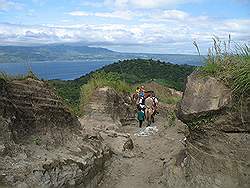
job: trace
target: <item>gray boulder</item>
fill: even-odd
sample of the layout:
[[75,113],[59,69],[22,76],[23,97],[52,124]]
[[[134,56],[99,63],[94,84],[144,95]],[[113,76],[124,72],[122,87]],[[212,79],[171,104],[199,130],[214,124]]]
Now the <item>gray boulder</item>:
[[217,112],[222,110],[230,106],[232,98],[232,94],[231,90],[222,83],[215,78],[208,76],[203,76],[195,72],[189,76],[187,80],[186,87],[181,103],[179,105],[178,113],[178,117],[184,122],[188,122],[193,120],[193,118],[210,115]]
[[239,102],[232,99],[232,92],[225,86],[223,82],[211,77],[202,75],[197,72],[195,72],[189,76],[183,98],[178,107],[178,118],[187,124],[189,130],[186,136],[185,145],[185,149],[179,155],[173,156],[173,161],[180,161],[166,167],[166,177],[167,187],[184,187],[197,188],[201,187],[240,188],[246,188],[250,186],[250,135],[250,118],[249,114],[250,110],[249,96],[243,98],[240,106],[235,103]]

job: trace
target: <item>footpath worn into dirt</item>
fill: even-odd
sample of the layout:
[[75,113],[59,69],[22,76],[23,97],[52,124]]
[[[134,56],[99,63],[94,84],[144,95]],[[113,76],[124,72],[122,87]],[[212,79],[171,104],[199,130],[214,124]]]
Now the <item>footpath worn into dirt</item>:
[[150,127],[145,129],[146,123],[144,124],[143,128],[139,128],[138,125],[130,125],[122,127],[121,131],[130,135],[134,143],[134,148],[130,154],[122,156],[114,156],[111,161],[111,162],[106,165],[105,174],[103,178],[103,181],[99,184],[99,188],[159,188],[164,187],[164,178],[162,178],[164,171],[164,166],[168,161],[172,160],[172,156],[174,156],[183,146],[180,141],[184,138],[181,126],[182,128],[183,124],[181,122],[177,121],[175,126],[168,127],[166,118],[160,116],[156,116],[156,122]]

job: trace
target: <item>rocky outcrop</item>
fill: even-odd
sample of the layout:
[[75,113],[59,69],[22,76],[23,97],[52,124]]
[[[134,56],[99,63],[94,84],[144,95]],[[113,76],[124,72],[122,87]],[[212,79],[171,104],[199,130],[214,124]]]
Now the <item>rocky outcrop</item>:
[[46,84],[46,83],[29,78],[24,80],[7,81],[0,78],[0,186],[29,187],[65,187],[79,185],[83,187],[92,187],[96,185],[102,176],[102,171],[104,163],[111,155],[110,149],[104,144],[102,139],[98,133],[93,137],[89,136],[78,120]]
[[207,116],[222,110],[227,107],[229,107],[232,99],[232,94],[230,89],[226,87],[223,83],[219,81],[215,78],[208,76],[203,76],[194,71],[188,78],[184,95],[179,108],[179,118],[184,122],[193,121],[193,118]]
[[249,116],[250,108],[249,96],[243,99],[240,108],[236,106],[235,102],[232,98],[231,91],[222,82],[210,77],[205,77],[196,72],[189,76],[183,98],[179,106],[178,113],[178,118],[187,124],[189,129],[189,133],[183,143],[187,148],[181,151],[178,155],[174,156],[175,160],[173,164],[166,165],[166,179],[168,187],[205,187],[242,188],[250,186],[250,124],[250,120]]
[[87,119],[99,121],[103,122],[104,125],[106,121],[109,125],[113,121],[116,125],[121,126],[129,124],[134,121],[134,110],[131,106],[130,96],[129,95],[121,94],[118,93],[113,89],[109,87],[104,87],[102,88],[98,88],[93,94],[89,102],[84,108],[84,113]]
[[133,142],[129,135],[127,134],[120,133],[119,130],[124,125],[136,123],[135,116],[134,108],[131,108],[131,101],[127,95],[117,93],[114,89],[107,87],[102,87],[104,88],[99,88],[95,91],[88,104],[84,107],[85,111],[85,116],[80,120],[82,124],[88,132],[92,133],[97,131],[102,138],[104,142],[108,146],[114,154],[123,156],[133,149]]

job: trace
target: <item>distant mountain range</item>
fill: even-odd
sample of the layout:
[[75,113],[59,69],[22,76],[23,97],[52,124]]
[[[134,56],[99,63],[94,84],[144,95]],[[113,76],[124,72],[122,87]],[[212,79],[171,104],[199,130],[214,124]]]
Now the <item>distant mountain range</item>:
[[181,64],[200,65],[201,63],[201,57],[194,55],[170,54],[159,54],[137,53],[122,53],[113,51],[105,48],[97,47],[90,47],[82,45],[62,44],[58,44],[56,45],[29,46],[0,46],[0,63],[19,63],[41,61],[63,61],[67,60],[67,61],[90,60],[110,60],[115,61],[120,60],[137,58],[150,59],[158,59],[163,61],[177,64]]
[[69,60],[77,60],[93,58],[108,57],[118,53],[104,48],[100,48],[84,46],[78,46],[66,45],[60,44],[62,45],[54,45],[32,46],[0,46],[0,63],[14,63],[32,61],[46,61]]

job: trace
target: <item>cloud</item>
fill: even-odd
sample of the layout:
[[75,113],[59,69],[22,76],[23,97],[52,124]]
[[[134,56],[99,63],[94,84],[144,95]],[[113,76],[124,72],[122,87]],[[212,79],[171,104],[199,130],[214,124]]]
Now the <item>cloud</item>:
[[72,16],[89,16],[92,14],[82,11],[74,11],[67,13]]
[[116,10],[118,11],[108,12],[97,12],[93,13],[81,11],[73,11],[68,13],[69,15],[74,16],[92,16],[106,18],[115,18],[127,20],[131,20],[134,16],[134,14],[130,11],[126,11]]
[[161,8],[165,6],[170,6],[187,3],[194,2],[198,2],[198,0],[105,0],[104,3],[107,6],[114,6],[120,8],[133,8],[146,9],[157,8]]
[[0,0],[0,10],[4,11],[8,11],[13,9],[16,10],[22,10],[24,6],[23,4],[8,0]]
[[151,16],[153,19],[162,20],[169,19],[180,20],[184,20],[190,17],[191,16],[187,13],[183,11],[177,10],[163,10],[165,11],[161,11],[156,13],[151,14]]
[[[132,0],[128,1],[128,3],[139,8],[158,8],[164,5],[168,5],[179,4],[184,2],[186,1],[180,0],[146,0],[148,1],[142,0]],[[116,0],[118,1],[120,0]]]
[[115,11],[113,12],[99,12],[94,14],[94,16],[108,18],[118,18],[127,20],[131,20],[133,17],[133,13],[130,11]]
[[128,48],[127,45],[136,47],[136,46],[140,46],[147,50],[155,53],[158,45],[160,50],[166,49],[165,53],[190,53],[190,49],[194,49],[191,41],[196,40],[201,47],[201,51],[205,53],[211,41],[211,38],[215,35],[222,39],[228,37],[228,34],[231,34],[233,40],[248,43],[250,42],[250,19],[215,19],[204,16],[193,16],[185,11],[175,10],[160,10],[143,12],[143,16],[141,15],[137,16],[137,12],[129,12],[122,15],[118,10],[111,13],[107,12],[99,12],[93,13],[76,11],[70,13],[75,16],[93,16],[97,17],[126,19],[135,18],[130,22],[123,22],[123,24],[98,24],[69,24],[72,22],[65,22],[64,25],[53,25],[41,26],[12,24],[4,23],[0,24],[0,32],[1,44],[28,43],[46,43],[69,42],[83,42],[92,45],[97,45],[113,47],[122,46],[124,51],[127,49],[132,49],[132,47]]

